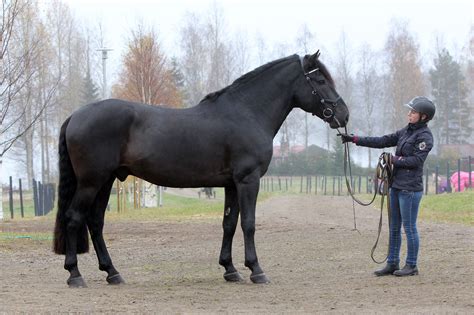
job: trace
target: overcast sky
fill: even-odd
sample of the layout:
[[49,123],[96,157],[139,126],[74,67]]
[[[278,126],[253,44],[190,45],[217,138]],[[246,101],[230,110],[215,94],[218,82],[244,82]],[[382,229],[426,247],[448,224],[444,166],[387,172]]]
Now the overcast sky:
[[[361,0],[232,0],[224,1],[216,1],[223,10],[228,30],[233,33],[245,33],[250,42],[255,42],[258,33],[265,41],[268,48],[278,44],[294,45],[297,34],[304,23],[316,37],[317,42],[323,44],[329,55],[335,51],[336,43],[344,29],[352,47],[356,49],[365,42],[377,50],[383,48],[392,18],[408,20],[409,29],[420,44],[420,49],[423,54],[431,54],[434,50],[434,40],[437,35],[442,37],[444,42],[454,55],[468,42],[468,34],[473,21],[474,12],[473,1],[465,0]],[[95,30],[101,22],[107,47],[113,49],[108,60],[109,86],[117,76],[126,41],[131,32],[141,20],[146,26],[153,26],[157,32],[168,56],[179,56],[179,30],[187,11],[203,15],[210,10],[214,0],[70,0],[66,0],[80,25],[88,25]],[[8,181],[7,175],[14,174],[12,162],[7,156],[5,160],[1,179],[4,184]],[[434,56],[424,56],[428,61]],[[323,60],[328,60],[328,56],[322,56]],[[254,61],[252,68],[258,66]],[[289,50],[288,54],[296,53]]]
[[214,2],[222,7],[229,31],[234,32],[244,32],[251,42],[259,33],[269,46],[278,43],[294,44],[297,33],[303,24],[307,25],[318,41],[331,51],[343,30],[348,36],[351,45],[356,48],[366,41],[375,49],[383,48],[390,26],[390,21],[394,18],[407,20],[411,30],[420,44],[421,52],[429,52],[433,48],[436,35],[440,35],[449,49],[456,50],[467,43],[469,30],[473,22],[474,1],[464,0],[342,0],[233,0],[222,1],[208,0],[160,0],[156,1],[146,0],[67,0],[77,18],[94,27],[100,22],[103,26],[106,45],[115,50],[110,54],[111,74],[117,73],[118,63],[123,54],[124,42],[140,20],[146,25],[155,27],[168,55],[179,55],[179,30],[186,12],[205,14]]

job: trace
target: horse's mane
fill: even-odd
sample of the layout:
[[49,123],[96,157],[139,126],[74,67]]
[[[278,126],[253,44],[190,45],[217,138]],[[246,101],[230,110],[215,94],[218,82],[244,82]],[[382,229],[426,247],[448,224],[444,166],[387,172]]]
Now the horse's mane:
[[318,59],[319,68],[324,77],[328,80],[328,83],[334,88],[336,88],[334,80],[331,75],[329,71],[323,62],[322,62]]
[[297,55],[292,55],[287,57],[286,57],[269,62],[243,75],[237,79],[231,84],[217,91],[208,94],[199,102],[201,103],[205,101],[214,101],[221,95],[229,90],[234,89],[246,83],[275,65],[297,57]]

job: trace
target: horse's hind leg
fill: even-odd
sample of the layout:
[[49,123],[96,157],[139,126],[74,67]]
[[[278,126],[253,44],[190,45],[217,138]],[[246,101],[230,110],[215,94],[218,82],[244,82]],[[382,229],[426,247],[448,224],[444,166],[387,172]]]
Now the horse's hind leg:
[[84,187],[79,185],[75,193],[70,206],[66,212],[65,216],[67,221],[66,226],[66,251],[64,268],[70,272],[70,276],[66,283],[71,287],[87,287],[79,271],[77,264],[77,253],[87,252],[88,248],[87,243],[88,243],[86,222],[86,215],[97,193],[97,189],[93,187]]
[[91,209],[91,211],[87,219],[87,225],[88,225],[93,245],[97,255],[99,264],[99,269],[107,272],[108,275],[106,279],[109,284],[120,284],[125,282],[113,265],[104,240],[103,235],[104,217],[111,189],[115,179],[114,176],[103,186],[99,192]]
[[235,186],[229,186],[225,188],[225,202],[224,209],[223,228],[224,232],[220,256],[219,264],[226,268],[224,275],[225,280],[232,282],[243,281],[243,278],[233,265],[232,258],[232,244],[238,220],[239,212],[237,193]]

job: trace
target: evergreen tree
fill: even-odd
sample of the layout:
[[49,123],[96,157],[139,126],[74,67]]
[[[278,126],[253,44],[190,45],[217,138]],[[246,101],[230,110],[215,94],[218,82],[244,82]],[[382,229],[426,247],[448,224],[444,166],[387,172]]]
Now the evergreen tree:
[[335,142],[334,142],[332,155],[333,163],[333,170],[332,174],[337,175],[343,175],[344,155],[344,146],[341,141],[340,137],[336,137]]
[[95,84],[90,75],[90,71],[88,70],[84,79],[81,94],[81,103],[83,104],[87,104],[95,102],[99,99],[99,95],[98,88]]
[[471,110],[466,99],[467,93],[465,77],[462,74],[460,66],[453,58],[445,48],[438,55],[434,62],[434,69],[430,70],[430,79],[432,87],[432,93],[434,101],[437,106],[436,122],[435,126],[439,129],[441,138],[439,143],[446,144],[456,144],[467,143],[472,131],[470,124],[471,116]]

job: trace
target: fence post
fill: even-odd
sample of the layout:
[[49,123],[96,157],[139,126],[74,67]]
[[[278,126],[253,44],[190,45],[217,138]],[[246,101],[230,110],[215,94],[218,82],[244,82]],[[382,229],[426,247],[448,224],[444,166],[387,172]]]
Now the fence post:
[[435,169],[435,194],[438,194],[438,186],[439,188],[438,184],[439,186],[438,180],[439,168],[438,164]]
[[324,195],[328,194],[327,193],[327,177],[328,176],[324,175]]
[[458,159],[458,169],[457,173],[458,181],[458,192],[461,192],[461,179],[460,175],[461,169],[461,159]]
[[428,195],[429,184],[428,183],[429,177],[428,173],[429,174],[428,168],[426,171],[425,180],[425,195]]
[[20,201],[20,205],[21,217],[24,218],[24,210],[23,197],[22,186],[22,182],[20,178],[19,181],[19,187]]
[[281,183],[281,179],[282,178],[278,177],[279,191],[283,190],[282,189]]
[[287,192],[288,190],[288,179],[289,178],[285,177],[285,186]]
[[301,176],[300,185],[300,193],[304,192],[303,191],[303,175]]
[[38,183],[38,198],[39,210],[39,214],[40,216],[44,216],[44,195],[43,191],[44,189],[43,185],[39,180]]
[[13,204],[13,189],[12,180],[12,176],[10,176],[9,179],[9,206],[11,215],[11,219],[15,218],[14,217]]
[[450,179],[450,174],[449,163],[447,160],[446,164],[447,180],[447,192],[450,193],[452,192],[451,182]]
[[32,184],[33,188],[33,192],[34,210],[34,215],[37,216],[38,216],[38,192],[37,183],[35,179],[34,178]]
[[318,177],[316,174],[315,179],[315,194],[317,194],[318,184]]
[[341,177],[339,176],[337,177],[338,181],[338,196],[340,196],[341,192],[341,180],[340,182]]
[[472,188],[472,160],[471,156],[468,157],[468,161],[469,165],[468,163],[469,175],[469,186],[471,190]]

